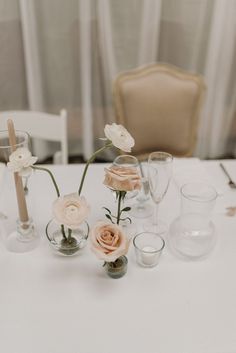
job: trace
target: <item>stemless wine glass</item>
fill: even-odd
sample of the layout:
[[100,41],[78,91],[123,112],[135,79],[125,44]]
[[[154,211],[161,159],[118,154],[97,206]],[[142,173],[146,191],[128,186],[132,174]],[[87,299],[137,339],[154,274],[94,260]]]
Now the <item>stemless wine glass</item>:
[[[9,172],[6,179],[6,183],[4,189],[4,198],[9,200],[8,202],[3,204],[3,208],[7,210],[6,214],[8,218],[7,226],[6,237],[5,241],[7,249],[14,252],[24,252],[29,251],[33,249],[37,246],[39,242],[39,238],[36,232],[32,219],[24,212],[24,217],[21,216],[21,220],[17,219],[17,227],[14,226],[14,231],[12,228],[12,218],[15,219],[16,205],[17,203],[15,195],[15,188],[13,185],[14,181],[13,174],[15,173]],[[16,142],[14,146],[10,146],[9,140],[8,131],[0,131],[0,160],[6,163],[9,161],[9,157],[12,152],[12,150],[16,150],[20,148],[25,148],[29,149],[30,144],[30,140],[29,136],[26,132],[20,131],[15,131],[16,138]],[[20,178],[15,175],[15,183],[21,188],[22,183]],[[25,203],[21,195],[21,205]],[[22,212],[22,207],[19,205],[19,212]],[[25,211],[28,213],[28,210]]]
[[149,155],[148,162],[148,177],[150,189],[151,197],[154,202],[155,206],[154,214],[153,223],[146,226],[145,229],[150,231],[154,231],[158,233],[162,233],[167,231],[167,225],[163,222],[158,219],[158,208],[159,204],[162,200],[167,192],[172,174],[172,167],[173,157],[171,154],[164,152],[154,152]]
[[[118,155],[113,162],[113,166],[117,167],[128,168],[135,168],[139,174],[139,171],[140,173],[138,159],[134,156],[130,155]],[[130,217],[124,217],[124,220],[121,220],[121,224],[123,228],[126,228],[126,231],[133,235],[136,231],[136,226],[130,221]],[[139,191],[138,190],[134,190],[132,191],[127,191],[127,192],[123,201],[125,207],[131,207],[131,211],[132,209],[132,199],[137,196],[137,195]],[[131,216],[130,211],[129,212],[129,216]],[[115,195],[114,191],[113,194]]]
[[136,198],[137,202],[133,205],[132,206],[130,213],[132,217],[139,218],[145,218],[150,217],[153,213],[153,206],[147,202],[150,198],[150,191],[148,178],[147,173],[147,166],[142,164],[143,163],[139,162],[139,166],[141,175],[141,179],[142,187]]
[[[131,155],[119,155],[121,156],[117,156],[113,162],[113,166],[127,168],[136,168],[138,171],[139,165],[139,163],[137,158]],[[133,198],[138,195],[138,190],[133,190],[135,191],[128,191],[125,196],[126,200],[129,199]]]

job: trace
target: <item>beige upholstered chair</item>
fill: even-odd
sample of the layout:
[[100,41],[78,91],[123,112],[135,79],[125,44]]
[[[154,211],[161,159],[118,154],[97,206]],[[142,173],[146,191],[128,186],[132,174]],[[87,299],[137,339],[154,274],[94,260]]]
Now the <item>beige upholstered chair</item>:
[[113,88],[113,94],[117,123],[124,125],[135,139],[135,146],[132,151],[132,154],[139,156],[140,159],[145,159],[150,152],[160,150],[168,152],[176,156],[190,156],[195,146],[197,135],[197,128],[205,87],[203,78],[199,75],[190,73],[168,64],[150,64],[150,65],[122,73],[116,78]]

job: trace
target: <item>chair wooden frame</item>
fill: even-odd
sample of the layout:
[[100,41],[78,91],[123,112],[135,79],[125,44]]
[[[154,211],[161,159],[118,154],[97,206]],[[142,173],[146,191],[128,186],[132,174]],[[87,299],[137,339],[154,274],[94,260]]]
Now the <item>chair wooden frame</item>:
[[[189,149],[182,154],[180,154],[174,150],[169,152],[177,156],[191,156],[194,150],[196,144],[197,138],[197,130],[199,117],[204,95],[206,88],[203,77],[200,75],[188,72],[177,67],[176,66],[164,63],[154,63],[141,67],[119,74],[115,80],[113,86],[113,99],[115,108],[115,112],[117,123],[127,126],[127,118],[125,114],[123,102],[123,84],[129,81],[132,81],[142,77],[148,76],[152,73],[163,73],[171,77],[177,78],[179,80],[189,81],[194,81],[198,88],[198,96],[196,100],[196,106],[194,110],[193,116],[191,116],[191,130],[189,133],[190,138],[189,145]],[[145,157],[152,151],[144,151],[144,153],[139,156],[141,159],[145,159]]]

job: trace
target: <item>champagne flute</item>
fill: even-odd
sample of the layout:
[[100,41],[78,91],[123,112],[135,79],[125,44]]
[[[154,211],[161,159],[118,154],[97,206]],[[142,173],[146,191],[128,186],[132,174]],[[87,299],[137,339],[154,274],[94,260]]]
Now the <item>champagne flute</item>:
[[153,152],[149,155],[148,162],[148,177],[151,197],[155,205],[154,216],[152,224],[145,227],[150,231],[154,231],[158,233],[162,233],[166,232],[168,228],[166,224],[158,219],[158,211],[159,205],[162,200],[167,192],[172,174],[172,167],[173,157],[171,154],[164,152]]

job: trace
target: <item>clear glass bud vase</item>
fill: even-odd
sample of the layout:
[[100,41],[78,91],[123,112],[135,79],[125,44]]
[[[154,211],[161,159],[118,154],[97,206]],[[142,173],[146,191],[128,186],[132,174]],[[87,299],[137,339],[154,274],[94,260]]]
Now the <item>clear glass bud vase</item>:
[[120,256],[116,261],[112,262],[105,262],[104,267],[106,272],[108,276],[114,279],[117,279],[123,277],[126,273],[127,271],[128,261],[127,257],[123,255],[124,256]]

